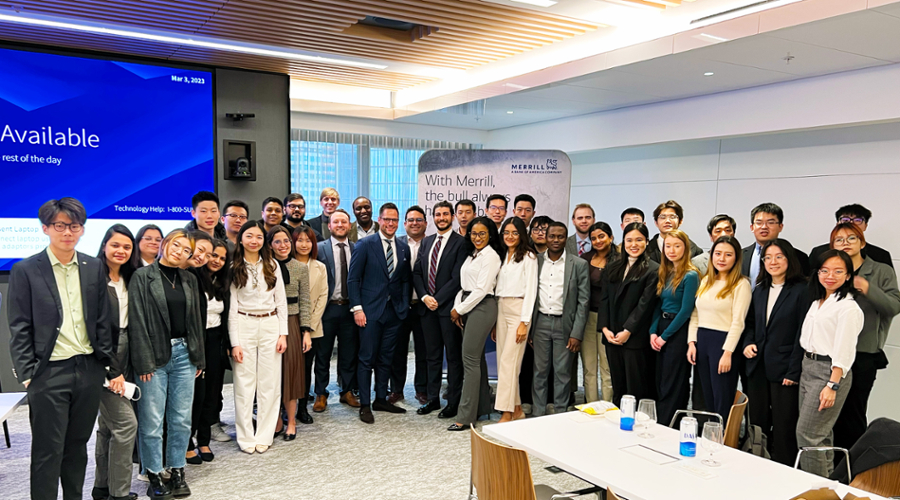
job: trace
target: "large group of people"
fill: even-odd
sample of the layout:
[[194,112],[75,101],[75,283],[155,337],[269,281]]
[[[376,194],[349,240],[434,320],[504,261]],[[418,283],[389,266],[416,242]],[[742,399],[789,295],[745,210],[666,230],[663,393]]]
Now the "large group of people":
[[[236,199],[221,206],[214,192],[196,193],[189,226],[164,234],[158,226],[146,225],[135,236],[123,224],[109,227],[96,258],[74,251],[86,223],[86,209],[72,197],[48,201],[38,211],[49,248],[14,265],[8,286],[11,351],[18,378],[27,386],[33,432],[31,490],[33,499],[55,499],[60,481],[65,499],[80,498],[87,459],[86,445],[99,409],[93,499],[131,499],[131,466],[135,440],[150,499],[190,496],[184,465],[214,461],[210,440],[230,441],[220,424],[225,370],[233,369],[236,443],[246,454],[265,453],[280,434],[288,442],[296,437],[298,424],[313,424],[313,414],[327,411],[332,356],[336,345],[339,403],[358,409],[360,421],[373,425],[376,412],[402,413],[410,337],[414,345],[414,385],[418,416],[436,412],[450,431],[466,430],[495,409],[503,422],[572,409],[581,357],[586,402],[605,400],[618,405],[624,395],[657,400],[659,422],[667,424],[680,408],[706,409],[727,418],[739,384],[750,400],[750,420],[765,430],[773,459],[791,466],[800,446],[850,446],[865,432],[867,402],[878,371],[888,364],[883,349],[891,319],[900,312],[900,293],[889,253],[867,242],[864,234],[872,214],[859,204],[840,207],[829,241],[806,255],[781,237],[784,215],[779,206],[764,202],[749,213],[755,242],[743,248],[735,237],[737,222],[727,214],[714,215],[707,227],[712,247],[705,253],[682,229],[683,207],[669,199],[651,212],[658,232],[652,239],[641,208],[624,209],[616,232],[586,204],[575,205],[570,236],[567,223],[537,214],[536,199],[523,193],[510,202],[503,194],[490,196],[481,210],[470,200],[437,203],[429,210],[384,203],[377,212],[365,196],[352,201],[354,217],[340,207],[340,193],[329,187],[320,194],[321,215],[306,220],[306,199],[299,193],[263,200],[259,220],[251,220],[249,205]],[[800,464],[809,472],[827,476],[833,468],[833,455],[808,453]],[[497,342],[497,386],[492,395],[485,356],[488,337]],[[125,398],[129,383],[137,384],[142,396],[134,405]],[[443,360],[448,384],[442,392]]]

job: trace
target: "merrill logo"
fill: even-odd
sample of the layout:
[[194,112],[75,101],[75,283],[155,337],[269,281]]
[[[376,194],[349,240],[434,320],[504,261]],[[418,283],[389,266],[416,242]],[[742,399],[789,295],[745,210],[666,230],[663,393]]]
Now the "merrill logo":
[[562,173],[558,168],[558,159],[547,159],[545,164],[511,164],[511,173],[516,174],[524,173],[547,174],[558,174]]

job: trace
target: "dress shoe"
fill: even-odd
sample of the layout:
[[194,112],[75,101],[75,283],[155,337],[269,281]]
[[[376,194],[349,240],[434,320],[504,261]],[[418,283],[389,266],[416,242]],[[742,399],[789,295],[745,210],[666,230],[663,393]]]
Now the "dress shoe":
[[110,497],[108,488],[103,488],[93,487],[91,492],[91,496],[93,500],[106,500]]
[[530,415],[532,412],[532,406],[531,404],[523,403],[521,406],[522,410],[525,415]]
[[285,433],[284,436],[284,440],[287,441],[293,441],[296,437],[296,433]]
[[427,394],[425,393],[416,392],[415,398],[420,404],[421,405],[427,404],[429,400],[428,401]]
[[363,406],[365,407],[361,407],[359,413],[361,421],[368,424],[374,424],[374,416],[371,410],[368,406]]
[[354,395],[352,391],[348,391],[342,394],[340,398],[340,402],[346,404],[351,407],[358,408],[361,406],[357,396]]
[[427,402],[418,408],[416,412],[419,415],[427,415],[433,412],[441,409],[440,403],[437,400]]
[[126,496],[121,496],[123,497],[115,496],[110,496],[109,495],[108,500],[138,500],[139,496],[137,493],[131,492]]
[[191,495],[191,491],[186,482],[183,468],[173,468],[171,474],[171,478],[168,485],[170,488],[173,496],[177,498],[183,498]]
[[255,453],[255,448],[253,447],[248,447],[246,448],[242,448],[241,451],[243,451],[243,452],[251,455]]
[[448,405],[439,413],[438,417],[443,419],[452,418],[456,416],[458,411],[458,407]]
[[447,428],[448,431],[461,431],[470,429],[472,427],[468,424],[462,424],[454,423]]
[[276,438],[284,432],[284,429],[282,429],[274,432],[273,439]]
[[208,452],[203,452],[202,450],[198,450],[198,452],[203,462],[209,462],[213,461],[215,457],[211,450]]
[[297,416],[297,420],[302,424],[308,425],[313,423],[313,419],[307,410],[305,406],[301,406]]
[[406,409],[399,407],[393,404],[386,400],[374,399],[372,406],[372,411],[383,411],[398,414],[405,413],[408,411]]
[[321,395],[316,397],[315,402],[313,406],[313,412],[322,412],[326,410],[327,404],[327,396]]
[[402,392],[391,392],[387,398],[387,401],[391,404],[395,404],[399,401],[404,399],[404,396]]
[[266,452],[269,448],[269,446],[265,445],[256,445],[255,450],[257,453],[261,454]]
[[147,473],[149,483],[147,491],[147,496],[152,500],[171,500],[173,497],[172,492],[169,488],[163,481],[160,475],[151,473]]
[[196,465],[200,465],[204,462],[198,453],[194,452],[194,456],[190,457],[186,456],[186,460],[187,464]]

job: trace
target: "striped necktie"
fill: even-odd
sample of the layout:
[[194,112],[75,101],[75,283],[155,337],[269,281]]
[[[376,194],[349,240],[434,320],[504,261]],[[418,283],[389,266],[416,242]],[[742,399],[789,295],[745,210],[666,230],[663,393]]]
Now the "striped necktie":
[[438,257],[442,242],[442,235],[438,235],[431,254],[428,279],[428,291],[431,296],[435,293],[436,285],[436,273],[438,261]]
[[392,276],[394,271],[394,253],[392,243],[390,239],[383,240],[387,243],[386,258],[387,268],[389,276]]

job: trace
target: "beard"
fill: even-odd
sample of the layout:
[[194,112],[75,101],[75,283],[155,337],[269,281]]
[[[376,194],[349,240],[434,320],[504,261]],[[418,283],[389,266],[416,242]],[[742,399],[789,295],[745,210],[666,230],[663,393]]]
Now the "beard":
[[289,215],[287,216],[287,220],[294,223],[298,223],[303,222],[305,214],[298,217],[294,217],[293,215]]

